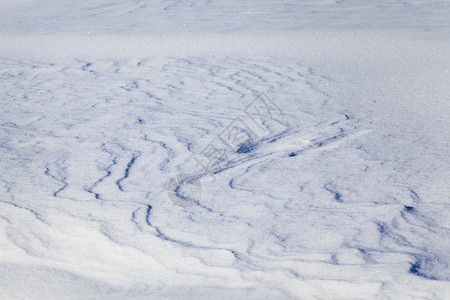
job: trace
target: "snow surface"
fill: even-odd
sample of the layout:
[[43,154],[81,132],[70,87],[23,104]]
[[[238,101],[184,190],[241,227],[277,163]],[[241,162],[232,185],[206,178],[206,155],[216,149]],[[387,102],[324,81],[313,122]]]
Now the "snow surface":
[[[450,299],[450,151],[450,1],[344,1],[254,1],[44,0],[2,0],[0,6],[0,167],[0,299]],[[224,156],[214,156],[215,169],[211,173],[198,164],[214,144]],[[239,123],[239,141],[228,146],[230,125]],[[255,112],[266,113],[262,122]]]

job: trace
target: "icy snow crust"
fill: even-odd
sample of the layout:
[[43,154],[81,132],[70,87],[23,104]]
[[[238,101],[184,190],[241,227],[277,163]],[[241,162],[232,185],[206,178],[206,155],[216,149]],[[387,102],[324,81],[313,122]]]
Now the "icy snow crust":
[[[0,299],[450,299],[449,139],[450,91],[450,2],[444,1],[83,1],[3,0],[0,5],[0,240]],[[197,161],[213,142],[220,146],[227,157],[209,174]],[[227,127],[243,121],[245,142],[226,147]],[[251,119],[252,102],[264,111],[261,98],[271,105],[270,116],[261,123]],[[196,195],[188,191],[195,184]]]

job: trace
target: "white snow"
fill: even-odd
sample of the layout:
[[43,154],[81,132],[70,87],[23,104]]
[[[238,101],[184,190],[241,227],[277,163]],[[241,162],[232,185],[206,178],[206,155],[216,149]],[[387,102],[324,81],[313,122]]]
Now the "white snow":
[[[4,0],[0,5],[0,286],[0,299],[444,299],[450,299],[449,137],[450,91],[450,5],[449,1],[267,1],[132,1]],[[218,166],[215,174],[209,174],[197,162],[207,163],[214,145],[223,156],[210,157]],[[240,140],[231,140],[230,124],[239,124]],[[202,189],[190,191],[197,179]]]

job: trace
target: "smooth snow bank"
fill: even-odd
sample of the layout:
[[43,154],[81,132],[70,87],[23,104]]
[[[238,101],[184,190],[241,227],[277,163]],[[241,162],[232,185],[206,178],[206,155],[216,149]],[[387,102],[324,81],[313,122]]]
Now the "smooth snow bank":
[[210,56],[239,55],[266,55],[288,57],[304,59],[335,60],[344,60],[351,64],[362,64],[371,60],[376,60],[406,62],[410,58],[416,60],[416,64],[426,64],[439,61],[446,62],[446,58],[449,53],[448,45],[449,41],[435,38],[431,38],[421,31],[409,30],[367,30],[362,34],[358,31],[334,30],[308,30],[277,32],[273,31],[242,33],[228,33],[170,34],[159,37],[154,36],[120,35],[82,35],[60,34],[50,35],[46,34],[30,35],[4,35],[0,37],[0,56],[27,59],[44,59],[52,61],[75,58],[89,59],[98,58],[110,59],[119,58],[140,58],[152,56],[175,56],[206,55]]
[[257,31],[278,31],[312,29],[341,29],[356,30],[379,29],[383,30],[398,29],[415,29],[433,32],[449,33],[448,15],[450,15],[450,5],[449,1],[395,0],[372,1],[368,0],[349,1],[343,0],[286,0],[282,1],[262,0],[231,0],[227,1],[213,0],[179,0],[151,0],[125,1],[119,0],[85,0],[81,1],[65,0],[54,1],[40,0],[25,0],[17,1],[5,0],[0,5],[0,27],[2,32],[18,34],[75,34],[79,35],[92,34],[154,35],[159,36],[174,33],[239,33]]

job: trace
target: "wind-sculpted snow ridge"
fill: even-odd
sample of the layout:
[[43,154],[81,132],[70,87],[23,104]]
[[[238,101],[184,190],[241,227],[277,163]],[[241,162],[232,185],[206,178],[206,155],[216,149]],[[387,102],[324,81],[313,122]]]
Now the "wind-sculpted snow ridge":
[[328,1],[76,1],[6,0],[0,7],[0,169],[0,299],[432,299],[450,299],[449,147],[450,83],[448,4],[444,1],[429,3],[422,1]]
[[[2,198],[1,203],[3,296],[32,297],[49,294],[56,297],[73,295],[122,296],[153,294],[157,297],[205,297],[210,291],[226,297],[274,298],[347,296],[351,294],[363,297],[423,294],[426,298],[443,297],[448,290],[448,253],[441,246],[449,233],[444,221],[447,204],[427,203],[408,180],[403,180],[396,169],[402,165],[375,157],[368,148],[377,136],[370,125],[350,114],[322,89],[333,82],[300,63],[293,64],[274,58],[223,59],[186,57],[165,59],[73,61],[65,64],[3,60],[2,87],[4,101],[2,111]],[[250,144],[227,150],[230,159],[213,174],[204,170],[195,160],[237,117],[260,134]],[[260,91],[281,110],[258,128],[244,111],[260,96]],[[201,182],[201,193],[187,205],[172,202],[168,192],[183,198],[182,180],[172,186],[170,181],[182,172]],[[24,270],[37,286],[46,283],[38,274],[50,274],[55,285],[38,294],[26,289],[18,289],[20,276],[11,270]],[[65,292],[57,289],[63,279],[68,288]]]

